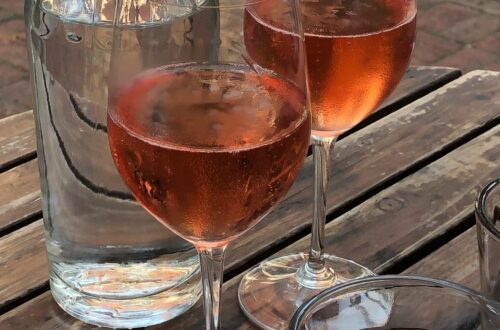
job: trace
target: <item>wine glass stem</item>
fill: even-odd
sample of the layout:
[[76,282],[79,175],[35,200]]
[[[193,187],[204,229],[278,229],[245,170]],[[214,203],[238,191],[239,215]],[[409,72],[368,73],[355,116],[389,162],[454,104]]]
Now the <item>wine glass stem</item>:
[[335,275],[331,270],[326,268],[323,257],[324,237],[324,233],[326,217],[326,209],[328,178],[328,169],[331,150],[336,139],[332,137],[322,137],[312,136],[314,171],[314,195],[313,216],[311,244],[308,260],[297,273],[297,280],[303,285],[312,288],[321,288],[330,286],[335,279]]
[[221,247],[197,247],[199,255],[200,261],[202,279],[204,302],[204,309],[206,325],[206,330],[218,330],[220,327],[220,302],[223,274],[224,253],[226,246]]
[[313,136],[313,150],[314,172],[314,202],[311,245],[308,262],[310,269],[322,269],[324,266],[323,254],[324,240],[324,232],[326,217],[326,209],[328,182],[328,170],[331,148],[334,142],[334,138],[322,138]]

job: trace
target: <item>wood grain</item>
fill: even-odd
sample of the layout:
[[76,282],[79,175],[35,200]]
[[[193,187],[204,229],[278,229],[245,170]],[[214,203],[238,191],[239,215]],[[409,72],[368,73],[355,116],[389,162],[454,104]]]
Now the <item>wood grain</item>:
[[33,113],[32,111],[27,111],[0,120],[0,172],[22,160],[30,157],[35,156],[36,140]]
[[[464,221],[473,213],[473,200],[483,183],[500,174],[500,169],[497,165],[500,160],[500,152],[498,148],[500,141],[500,125],[487,132],[371,198],[327,225],[326,236],[327,252],[353,259],[379,271],[383,271],[408,254],[416,250],[430,240],[438,238],[459,223]],[[4,326],[13,329],[23,329],[36,323],[40,329],[95,329],[68,316],[58,309],[48,293],[41,296],[11,311],[0,318],[0,327]],[[240,275],[225,283],[222,310],[222,320],[224,329],[254,329],[239,310],[236,295]],[[192,311],[171,322],[152,328],[203,329],[203,324],[200,303]],[[305,237],[275,255],[292,252],[305,251],[309,242],[309,237]],[[448,257],[454,251],[453,244],[450,250],[443,255]],[[448,272],[459,271],[461,269],[449,267]]]
[[384,102],[377,112],[389,106],[393,107],[397,102],[399,106],[410,103],[409,100],[413,101],[438,88],[449,82],[458,78],[461,76],[461,71],[456,68],[424,66],[418,67],[410,67],[405,74],[405,76],[396,89]]
[[42,220],[37,221],[14,232],[4,237],[0,241],[0,275],[0,308],[1,308],[15,298],[28,294],[29,292],[46,284],[47,281],[40,281],[40,279],[47,278],[48,270],[46,258]]
[[447,280],[461,284],[479,291],[480,289],[479,262],[479,253],[478,249],[476,228],[474,226],[442,247],[407,269],[402,273],[409,275],[418,275]]
[[[474,226],[452,240],[445,245],[426,257],[403,272],[405,274],[427,276],[433,278],[442,279],[461,284],[479,291],[480,287],[479,264],[479,255],[476,232],[476,228]],[[468,306],[462,306],[462,308],[457,308],[458,306],[446,301],[441,297],[435,297],[434,299],[430,298],[425,305],[420,306],[416,313],[421,315],[424,313],[426,319],[432,320],[439,319],[443,322],[448,322],[448,324],[437,327],[444,329],[475,329],[475,325],[478,321],[477,311]],[[412,318],[409,314],[407,318]],[[412,296],[407,298],[411,300]]]
[[349,135],[385,116],[441,87],[447,83],[460,77],[462,73],[455,69],[443,67],[427,67],[410,67],[407,71],[404,78],[400,83],[397,88],[377,110],[367,118],[342,136]]
[[38,178],[38,169],[36,160],[35,159],[0,174],[0,234],[11,227],[29,218],[34,214],[39,213],[41,209],[41,203],[40,188]]
[[[41,206],[37,189],[39,183],[38,172],[33,161],[12,170],[1,177],[0,192],[7,192],[1,195],[0,200],[0,233],[14,225],[21,224],[24,220],[40,212]],[[416,93],[420,93],[424,90],[443,83],[459,74],[459,71],[450,69],[440,68],[425,69],[417,68],[412,68],[408,72],[405,78],[397,91],[386,104],[386,108],[407,98]],[[30,122],[32,126],[32,116],[28,112],[18,116],[13,117],[14,124],[10,123],[9,127],[26,126]],[[310,173],[310,164],[307,171],[305,171],[301,182],[295,185],[290,194],[291,195],[310,185],[310,180],[308,176]],[[4,132],[12,135],[16,131],[8,130]],[[18,148],[17,150],[22,153],[26,149]],[[9,138],[15,140],[14,135]],[[20,124],[16,123],[20,120]]]

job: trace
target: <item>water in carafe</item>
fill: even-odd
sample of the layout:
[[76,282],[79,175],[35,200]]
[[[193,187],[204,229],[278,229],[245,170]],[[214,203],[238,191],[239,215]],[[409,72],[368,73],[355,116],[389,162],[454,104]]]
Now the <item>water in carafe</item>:
[[[137,204],[115,169],[108,147],[106,119],[108,98],[107,83],[110,62],[116,1],[122,2],[122,9],[137,10],[124,39],[131,59],[145,64],[152,59],[183,55],[169,53],[169,43],[176,43],[176,52],[194,52],[190,35],[203,32],[201,21],[213,19],[213,12],[192,10],[192,6],[180,6],[168,15],[159,15],[161,1],[133,0],[26,0],[25,4],[27,31],[35,98],[38,150],[46,240],[50,269],[50,283],[53,296],[59,305],[70,314],[87,322],[104,326],[133,328],[159,323],[177,316],[192,306],[200,297],[199,264],[193,247],[164,228]],[[158,44],[144,53],[141,43],[152,40]],[[151,54],[151,50],[163,54]]]

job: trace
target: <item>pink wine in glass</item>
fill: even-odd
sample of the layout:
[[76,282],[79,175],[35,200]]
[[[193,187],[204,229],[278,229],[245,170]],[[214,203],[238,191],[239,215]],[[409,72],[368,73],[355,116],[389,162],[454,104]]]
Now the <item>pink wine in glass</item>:
[[[403,76],[408,65],[414,44],[416,24],[416,11],[413,1],[407,0],[338,1],[326,0],[311,1],[303,0],[301,4],[306,41],[313,130],[313,135],[322,136],[337,136],[351,128],[368,116],[392,92]],[[245,42],[250,58],[263,67],[285,74],[289,69],[291,59],[286,50],[290,49],[293,36],[286,31],[286,18],[290,12],[278,5],[264,1],[253,6],[245,14]]]
[[109,139],[114,160],[120,173],[140,203],[159,220],[186,239],[209,246],[223,245],[249,228],[270,210],[287,192],[302,166],[309,145],[310,119],[306,106],[306,95],[292,84],[267,74],[258,74],[231,66],[203,67],[169,67],[152,71],[137,78],[117,94],[108,116]]

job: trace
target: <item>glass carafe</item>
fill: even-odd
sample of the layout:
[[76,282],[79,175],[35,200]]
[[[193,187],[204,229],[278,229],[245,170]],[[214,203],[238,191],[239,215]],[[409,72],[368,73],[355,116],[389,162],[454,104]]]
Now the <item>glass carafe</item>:
[[[135,65],[157,67],[159,58],[171,61],[188,53],[200,52],[200,47],[194,47],[191,40],[200,39],[199,34],[207,34],[203,39],[211,40],[217,36],[208,35],[207,22],[216,22],[213,11],[196,11],[195,0],[165,15],[161,1],[137,0],[25,0],[25,15],[35,103],[38,151],[46,242],[50,271],[50,284],[53,297],[66,312],[84,321],[102,326],[132,328],[156,324],[175,317],[190,308],[199,298],[201,291],[198,259],[192,246],[167,230],[139,207],[117,173],[108,148],[106,119],[107,109],[107,81],[111,52],[113,18],[116,10],[121,22],[128,21],[124,48],[128,47],[131,68]],[[153,41],[158,44],[148,44],[146,53],[143,43]],[[174,42],[177,47],[169,47]],[[198,54],[203,57],[211,54]]]

